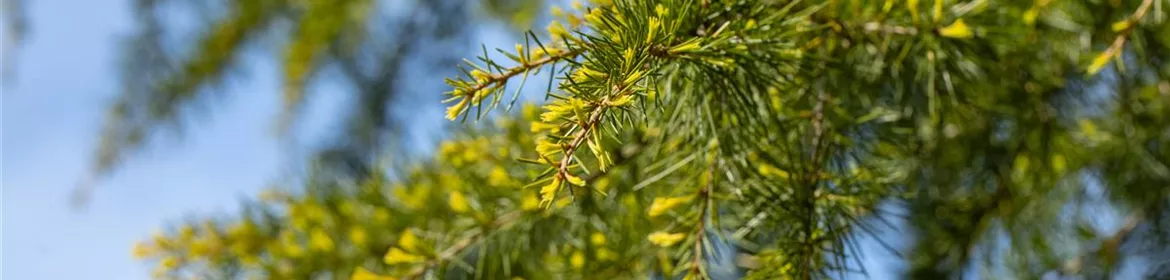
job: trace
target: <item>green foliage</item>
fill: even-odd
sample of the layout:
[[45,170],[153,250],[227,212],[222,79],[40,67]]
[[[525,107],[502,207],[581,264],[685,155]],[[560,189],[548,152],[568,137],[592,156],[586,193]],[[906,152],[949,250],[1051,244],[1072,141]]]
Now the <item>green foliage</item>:
[[[914,243],[906,252],[909,279],[958,278],[971,270],[983,278],[1034,278],[1068,275],[1102,278],[1112,275],[1124,261],[1170,259],[1168,250],[1135,250],[1130,243],[1170,249],[1165,237],[1170,199],[1170,29],[1162,1],[846,1],[811,3],[796,1],[614,0],[554,9],[547,37],[530,32],[515,50],[497,50],[505,60],[494,60],[486,51],[447,84],[448,119],[495,121],[496,125],[470,129],[442,145],[436,158],[408,172],[382,174],[360,182],[312,181],[305,193],[257,205],[262,209],[227,220],[246,223],[260,216],[266,245],[244,252],[216,251],[193,254],[181,228],[141,248],[162,265],[162,275],[185,276],[209,271],[277,278],[360,278],[593,279],[665,277],[712,278],[729,257],[751,279],[838,279],[859,270],[857,235],[876,233],[868,221],[895,218],[881,204],[905,209]],[[524,107],[518,120],[491,110],[514,104],[529,75],[551,73],[543,108]],[[1115,209],[1122,217],[1109,217],[1092,209]],[[1119,228],[1101,227],[1110,219],[1123,220]],[[738,255],[720,255],[727,241]],[[310,253],[290,257],[288,246]],[[1152,263],[1150,274],[1164,273],[1165,268]]]
[[[412,278],[433,274],[463,277],[545,279],[576,275],[575,278],[645,278],[644,272],[661,264],[650,259],[655,256],[682,253],[649,244],[647,238],[656,227],[647,227],[648,215],[665,230],[696,230],[696,224],[671,222],[680,219],[694,220],[694,209],[661,206],[660,200],[651,201],[655,195],[688,195],[686,190],[653,192],[632,190],[640,174],[634,171],[664,169],[651,167],[634,169],[631,165],[650,163],[646,155],[668,147],[660,143],[661,134],[630,133],[619,137],[626,142],[612,152],[616,165],[606,173],[594,173],[585,179],[598,191],[580,194],[577,201],[562,197],[548,209],[541,208],[536,194],[522,185],[541,170],[516,163],[513,158],[535,156],[535,143],[528,137],[531,129],[527,124],[537,119],[536,108],[528,105],[522,118],[497,118],[495,127],[467,132],[443,144],[433,161],[413,168],[396,181],[380,174],[362,182],[332,181],[311,185],[302,193],[267,192],[237,217],[191,222],[136,246],[135,255],[158,260],[157,278],[239,278],[251,276],[282,279],[341,278],[378,275]],[[675,172],[658,180],[691,185],[695,179],[683,172]]]
[[[334,142],[314,157],[337,165],[369,165],[373,154],[384,150],[393,130],[392,106],[402,94],[405,64],[445,65],[466,47],[452,44],[468,34],[469,2],[451,0],[395,2],[391,1],[246,0],[218,1],[143,0],[134,2],[136,29],[126,40],[120,95],[110,108],[93,165],[94,176],[104,176],[115,170],[122,159],[146,147],[161,134],[174,131],[191,122],[190,116],[212,105],[207,104],[225,82],[247,68],[241,65],[244,60],[257,60],[257,53],[273,56],[280,66],[284,107],[276,126],[282,137],[294,126],[308,87],[326,74],[335,73],[331,81],[354,89],[346,92],[354,96],[349,115]],[[504,0],[483,8],[502,11],[495,16],[507,19],[520,10],[496,9],[528,0]],[[197,22],[192,28],[169,19],[176,13],[192,13]],[[376,13],[380,9],[404,9],[412,12],[393,16]]]
[[[275,0],[256,0],[252,1],[234,1],[229,5],[226,17],[213,25],[198,41],[195,53],[178,63],[171,71],[152,73],[148,77],[159,77],[150,81],[147,91],[127,91],[111,108],[96,159],[95,168],[104,173],[115,164],[125,149],[141,146],[153,127],[176,121],[181,107],[192,102],[202,87],[217,80],[233,61],[244,45],[273,20],[285,3]],[[153,30],[148,30],[146,36],[157,36]],[[143,9],[153,9],[155,4],[149,3]],[[139,80],[144,77],[132,77]],[[139,83],[125,85],[129,87]]]
[[371,10],[372,2],[368,0],[336,1],[317,0],[315,1],[302,1],[303,15],[289,44],[284,60],[284,99],[286,115],[304,100],[303,92],[307,79],[310,75],[310,71],[315,70],[331,44],[338,40],[344,31],[355,32],[361,32]]

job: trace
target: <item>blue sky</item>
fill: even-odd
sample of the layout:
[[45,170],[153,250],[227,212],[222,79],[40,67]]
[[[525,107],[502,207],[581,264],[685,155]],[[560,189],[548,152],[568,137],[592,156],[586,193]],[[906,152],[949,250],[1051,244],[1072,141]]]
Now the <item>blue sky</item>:
[[104,112],[116,92],[115,59],[117,37],[130,31],[129,1],[93,0],[26,0],[32,31],[18,52],[18,64],[12,79],[3,81],[2,184],[3,216],[2,279],[148,279],[149,268],[130,258],[129,250],[135,241],[149,236],[152,231],[192,213],[230,213],[242,198],[255,193],[279,175],[287,173],[277,141],[269,135],[276,106],[275,74],[261,66],[249,73],[256,79],[230,88],[215,114],[208,114],[184,139],[164,140],[149,152],[132,159],[116,174],[97,184],[87,208],[77,211],[69,206],[69,194],[85,176]]
[[[292,172],[302,162],[288,143],[276,140],[270,132],[277,113],[278,83],[272,64],[261,60],[248,64],[248,82],[231,85],[214,103],[216,111],[200,116],[183,138],[167,138],[125,163],[118,173],[98,182],[85,210],[70,208],[69,195],[86,175],[105,109],[116,95],[116,41],[130,30],[129,0],[39,0],[25,2],[32,31],[17,53],[16,74],[3,81],[2,105],[2,195],[0,279],[148,279],[150,267],[129,257],[132,244],[169,224],[188,217],[233,213],[240,201]],[[309,109],[307,132],[329,127],[328,109],[332,100],[316,100],[326,104]],[[875,277],[890,276],[890,268],[875,270],[879,263],[889,264],[892,260],[881,255],[865,259]],[[507,45],[513,38],[488,30],[488,45]],[[435,107],[432,119],[440,120],[441,108]],[[879,251],[872,242],[865,242],[868,251]]]

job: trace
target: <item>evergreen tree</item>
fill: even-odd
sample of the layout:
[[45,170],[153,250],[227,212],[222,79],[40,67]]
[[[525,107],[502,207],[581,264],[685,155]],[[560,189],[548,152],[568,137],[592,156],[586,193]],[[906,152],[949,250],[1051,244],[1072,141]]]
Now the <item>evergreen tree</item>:
[[[466,47],[474,7],[481,7],[493,18],[503,18],[519,26],[533,20],[525,16],[541,4],[533,0],[490,1],[482,4],[458,0],[414,1],[385,3],[371,0],[316,0],[302,1],[268,0],[192,1],[160,0],[134,0],[135,30],[125,40],[119,95],[110,108],[93,165],[94,176],[105,176],[115,170],[122,159],[145,148],[160,135],[178,133],[197,114],[223,101],[215,93],[246,69],[247,56],[272,56],[281,65],[283,109],[274,129],[281,136],[291,136],[311,84],[324,80],[346,88],[349,102],[344,122],[331,143],[313,157],[328,162],[339,172],[362,176],[378,154],[387,149],[401,127],[394,116],[396,104],[412,105],[404,94],[411,74],[434,72],[446,74],[452,71],[436,65],[453,65]],[[176,15],[196,19],[194,26],[175,19]]]
[[[185,223],[135,247],[135,254],[157,262],[159,278],[412,279],[608,279],[681,278],[822,279],[861,275],[858,237],[892,229],[914,242],[904,253],[911,279],[965,278],[1121,277],[1122,263],[1145,263],[1140,276],[1157,279],[1170,277],[1170,45],[1166,0],[1068,1],[802,1],[613,0],[555,8],[546,34],[528,33],[516,49],[483,54],[449,81],[447,118],[468,123],[429,160],[404,169],[376,168],[357,180],[309,180],[303,192],[268,192],[239,215]],[[544,88],[548,102],[507,113],[530,75],[551,75]],[[197,61],[222,59],[219,43],[207,43],[208,52]],[[908,229],[884,225],[891,218],[908,222]],[[323,169],[312,176],[331,176]]]

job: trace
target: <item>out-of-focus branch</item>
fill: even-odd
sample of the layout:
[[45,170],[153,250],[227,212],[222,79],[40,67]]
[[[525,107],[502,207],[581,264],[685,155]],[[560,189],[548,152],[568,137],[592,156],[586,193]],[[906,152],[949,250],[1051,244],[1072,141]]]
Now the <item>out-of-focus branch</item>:
[[1119,229],[1102,241],[1097,249],[1087,252],[1065,262],[1064,266],[1058,271],[1062,275],[1075,275],[1080,273],[1083,269],[1085,261],[1091,256],[1095,256],[1109,258],[1116,258],[1122,246],[1127,239],[1134,234],[1138,226],[1147,221],[1147,213],[1157,212],[1156,203],[1145,209],[1141,209],[1133,213],[1126,218],[1124,223]]
[[[491,233],[481,230],[469,234],[435,256],[405,275],[400,279],[419,279],[430,270],[456,257],[462,252],[473,245],[480,243],[480,242]],[[490,223],[490,229],[495,230],[507,229],[514,225],[519,220],[523,213],[523,210],[515,210],[506,213],[497,218]],[[638,142],[636,143],[631,143],[635,149],[629,156],[618,157],[618,160],[614,162],[614,168],[628,162],[630,158],[642,151],[641,147],[644,143]],[[583,179],[588,182],[594,181],[608,174],[608,172],[615,169],[611,168],[606,171],[598,171]],[[542,219],[553,215],[547,215],[536,218]]]

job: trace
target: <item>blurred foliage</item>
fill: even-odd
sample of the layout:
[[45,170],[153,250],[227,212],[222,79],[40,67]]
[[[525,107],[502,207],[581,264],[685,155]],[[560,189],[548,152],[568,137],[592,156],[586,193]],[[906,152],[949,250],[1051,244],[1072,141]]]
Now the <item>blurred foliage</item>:
[[[374,275],[392,275],[403,278],[421,277],[425,274],[496,279],[545,279],[574,275],[578,278],[645,278],[644,270],[673,264],[656,262],[655,256],[678,255],[679,251],[646,243],[652,225],[667,226],[661,230],[694,231],[696,224],[668,226],[692,211],[681,205],[663,206],[657,195],[691,195],[682,190],[633,191],[641,170],[663,170],[666,166],[633,168],[651,163],[648,154],[663,152],[679,142],[664,143],[660,132],[635,131],[619,137],[625,144],[614,144],[615,169],[585,177],[596,190],[579,194],[576,201],[563,197],[546,210],[540,206],[537,193],[525,191],[524,184],[541,170],[513,163],[515,157],[536,156],[529,123],[537,118],[537,107],[526,105],[523,116],[497,118],[493,127],[467,131],[442,144],[433,161],[416,166],[396,181],[380,174],[361,181],[326,181],[308,186],[302,194],[268,190],[237,217],[190,222],[136,246],[134,255],[158,260],[157,278],[239,278],[254,277],[284,279],[387,279]],[[697,172],[675,172],[660,181],[694,185],[696,177],[682,174],[706,174]]]
[[395,137],[399,128],[393,115],[394,104],[401,103],[409,75],[425,75],[429,72],[450,73],[449,69],[468,48],[465,40],[471,34],[470,17],[479,9],[491,11],[490,16],[511,21],[518,25],[532,23],[532,9],[540,9],[539,2],[528,0],[504,0],[479,3],[459,0],[414,1],[330,0],[227,0],[223,1],[134,0],[135,32],[125,39],[120,95],[110,108],[93,166],[95,177],[111,173],[123,158],[143,149],[162,134],[179,132],[192,116],[219,105],[212,100],[227,82],[242,73],[258,57],[270,56],[279,62],[282,84],[283,110],[275,126],[278,136],[289,136],[313,85],[324,79],[348,89],[339,93],[350,95],[342,130],[338,129],[333,143],[320,151],[316,158],[333,162],[337,166],[351,166],[359,170],[342,170],[360,175]]
[[[269,194],[237,216],[185,223],[136,248],[136,253],[157,263],[159,277],[315,279],[552,279],[679,278],[822,279],[862,272],[858,236],[883,234],[870,221],[905,220],[911,244],[904,252],[909,279],[1114,278],[1126,263],[1145,264],[1140,276],[1155,278],[1169,276],[1170,157],[1170,7],[1158,0],[1014,1],[881,1],[845,0],[824,2],[667,0],[645,1],[597,1],[552,8],[547,34],[528,33],[522,44],[468,61],[458,76],[449,79],[447,119],[490,123],[466,128],[441,145],[435,158],[405,171],[379,166],[360,179],[333,178],[327,167],[312,174],[334,179],[310,180],[303,192]],[[526,106],[517,113],[492,113],[498,106],[512,107],[529,77],[551,76],[544,88],[548,101],[540,108]],[[902,208],[910,214],[900,217],[879,206]],[[346,32],[317,30],[313,37]]]

